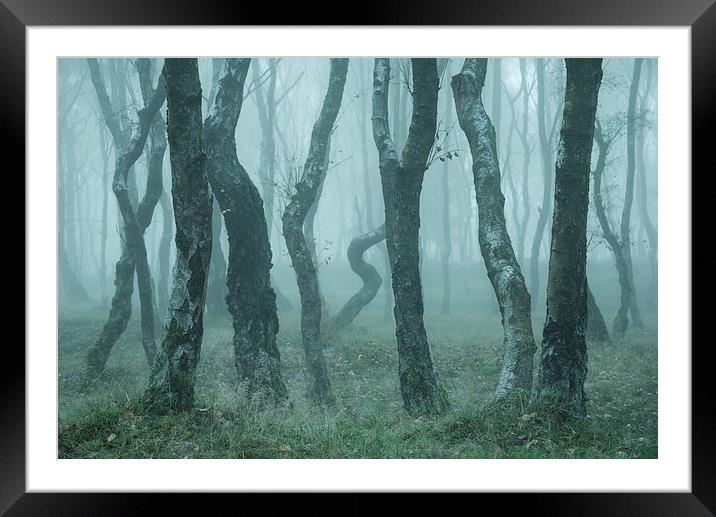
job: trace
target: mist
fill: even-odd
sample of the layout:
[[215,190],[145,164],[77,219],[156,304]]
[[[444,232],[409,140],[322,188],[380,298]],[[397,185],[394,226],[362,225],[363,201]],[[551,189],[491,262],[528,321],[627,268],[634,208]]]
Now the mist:
[[[370,441],[372,430],[355,431],[359,419],[377,418],[376,428],[389,429],[386,444],[403,432],[400,422],[424,414],[406,399],[396,343],[396,302],[385,235],[365,249],[361,259],[378,273],[380,284],[349,322],[337,328],[335,318],[365,282],[351,267],[348,255],[352,240],[379,230],[386,221],[380,157],[374,138],[374,59],[350,58],[336,119],[331,126],[325,170],[302,230],[316,268],[320,299],[320,345],[333,391],[331,405],[352,430],[351,438],[330,438],[322,415],[311,438],[278,436],[276,442],[217,447],[217,434],[180,444],[156,443],[147,451],[129,452],[133,431],[125,429],[127,418],[99,430],[98,443],[83,450],[70,430],[60,444],[63,457],[515,457],[535,447],[540,457],[617,457],[619,452],[596,439],[571,447],[549,434],[557,449],[548,448],[537,416],[533,436],[523,430],[503,442],[485,443],[472,431],[448,444],[438,437],[449,423],[434,423],[420,443],[390,446]],[[656,408],[658,172],[657,147],[657,59],[603,58],[591,158],[586,235],[586,277],[591,294],[588,332],[587,415],[607,415],[597,423],[627,439],[633,458],[656,455],[656,417],[645,413]],[[118,404],[140,415],[134,404],[156,377],[147,350],[147,314],[140,314],[142,287],[132,272],[131,316],[88,381],[86,358],[118,310],[112,303],[127,233],[112,183],[120,152],[97,93],[97,76],[104,82],[114,124],[130,136],[142,125],[137,112],[146,106],[162,75],[163,59],[152,59],[147,75],[140,76],[136,59],[98,59],[94,78],[85,58],[58,61],[58,291],[60,330],[60,424],[87,423],[98,405]],[[419,193],[419,277],[425,332],[440,381],[450,399],[448,419],[478,410],[494,399],[505,364],[502,310],[479,241],[479,209],[470,143],[458,120],[452,80],[462,70],[464,58],[439,58],[436,127]],[[312,416],[317,396],[306,396],[315,377],[302,343],[302,298],[282,222],[304,174],[332,72],[329,58],[254,58],[248,65],[235,138],[236,156],[262,199],[270,249],[270,283],[276,296],[280,366],[293,414],[261,413],[262,426],[285,419],[297,429]],[[547,310],[556,176],[565,103],[567,73],[564,59],[489,58],[480,96],[493,127],[507,234],[531,301],[535,387]],[[230,412],[250,411],[236,376],[236,323],[227,304],[227,263],[231,252],[224,207],[212,197],[213,242],[206,289],[201,354],[197,353],[193,407],[211,408],[210,432]],[[170,141],[161,161],[161,190],[143,234],[156,354],[161,354],[171,315],[177,256]],[[410,58],[391,58],[387,101],[388,125],[398,157],[410,138],[416,84]],[[152,156],[163,133],[157,129],[127,174],[127,195],[136,212],[143,199],[152,198]],[[198,58],[202,122],[214,112],[226,59]],[[631,263],[630,295],[625,290],[610,232]],[[126,437],[124,450],[110,449],[105,434]],[[641,371],[643,394],[633,395],[638,379],[626,380],[634,369]],[[165,102],[158,112],[163,130],[172,119]],[[597,309],[601,314],[601,333],[590,325]],[[251,424],[243,422],[240,433],[252,435]],[[623,400],[625,408],[610,409],[613,400]]]

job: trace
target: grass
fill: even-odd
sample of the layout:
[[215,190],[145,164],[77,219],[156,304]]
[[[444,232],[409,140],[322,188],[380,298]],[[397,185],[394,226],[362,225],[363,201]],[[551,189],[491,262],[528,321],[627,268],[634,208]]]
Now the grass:
[[[625,342],[589,346],[589,372],[586,387],[588,417],[575,424],[555,427],[530,410],[526,396],[518,394],[499,404],[490,403],[501,365],[501,329],[498,316],[489,310],[477,312],[458,302],[452,316],[440,316],[426,310],[426,324],[437,369],[450,395],[452,411],[435,418],[410,418],[402,409],[397,376],[397,359],[392,322],[385,324],[381,302],[360,316],[353,329],[343,334],[325,336],[326,353],[337,404],[324,412],[312,407],[305,396],[307,382],[296,311],[281,314],[280,346],[283,371],[292,402],[286,407],[258,412],[246,407],[237,388],[232,356],[230,319],[207,317],[203,349],[197,377],[195,409],[189,413],[154,417],[135,413],[135,402],[145,386],[149,370],[143,355],[136,317],[116,345],[104,374],[90,390],[82,387],[81,373],[87,348],[96,337],[105,319],[103,310],[64,310],[59,322],[59,458],[657,458],[657,359],[656,334],[648,332],[630,334]],[[534,320],[538,339],[541,333],[541,322]]]

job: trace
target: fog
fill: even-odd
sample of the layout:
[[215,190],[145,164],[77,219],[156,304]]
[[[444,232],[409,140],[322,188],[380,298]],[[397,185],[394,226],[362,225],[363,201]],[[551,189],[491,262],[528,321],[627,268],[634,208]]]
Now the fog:
[[655,59],[412,58],[72,59],[58,60],[58,154],[59,458],[288,458],[588,458],[657,458],[657,260],[658,256],[657,63]]
[[[111,138],[104,124],[85,59],[60,59],[59,66],[58,128],[59,132],[58,175],[60,254],[59,296],[61,313],[81,303],[108,308],[113,290],[114,266],[120,254],[120,220],[111,185],[115,156]],[[442,312],[445,282],[451,285],[450,309],[474,312],[476,326],[483,319],[500,320],[495,297],[486,277],[477,240],[477,211],[471,167],[472,160],[464,133],[457,127],[449,78],[459,71],[463,59],[449,59],[440,79],[436,148],[425,176],[421,198],[420,257],[427,320]],[[296,283],[281,232],[281,213],[305,160],[311,133],[327,87],[329,62],[326,58],[253,59],[246,83],[244,105],[236,133],[238,157],[266,200],[268,188],[275,191],[271,235],[274,286],[299,308]],[[483,99],[496,130],[508,231],[529,287],[535,287],[531,272],[532,248],[542,203],[546,162],[553,177],[566,75],[562,59],[545,59],[544,107],[549,158],[543,160],[538,127],[539,97],[535,59],[490,59]],[[332,314],[362,285],[347,265],[346,250],[351,239],[382,224],[383,210],[378,159],[371,128],[372,59],[351,59],[342,104],[331,142],[330,165],[316,210],[314,232],[322,293]],[[646,313],[655,313],[657,288],[653,261],[640,199],[644,199],[651,225],[657,226],[657,60],[645,60],[640,84],[635,199],[631,214],[632,251],[637,298]],[[625,123],[633,59],[606,59],[596,118],[613,139],[606,165],[602,189],[606,211],[613,229],[618,230],[624,201],[627,153]],[[619,286],[613,257],[605,241],[590,198],[588,270],[596,298],[608,322],[618,305]],[[100,63],[115,104],[124,106],[117,115],[135,125],[137,111],[143,104],[133,59],[104,59]],[[390,102],[391,126],[398,149],[404,144],[412,110],[410,61],[406,58],[393,59]],[[275,79],[275,183],[260,176],[262,136],[258,100],[260,93],[265,101],[271,81]],[[173,222],[172,213],[158,204],[144,238],[155,284],[159,286],[159,248],[166,217]],[[549,215],[539,249],[537,289],[532,293],[534,318],[543,318],[551,221]],[[223,60],[199,59],[205,116],[216,89],[216,78]],[[141,200],[145,187],[148,162],[142,154],[130,177]],[[373,264],[385,279],[386,254],[378,249],[382,244],[366,251],[366,261]],[[371,310],[391,311],[389,282],[384,282],[379,295],[371,303]],[[163,169],[166,206],[171,207],[169,155],[167,151]],[[67,275],[76,275],[89,299],[67,289]],[[446,248],[450,250],[446,277],[441,266]],[[229,251],[224,229],[221,238],[224,257]],[[158,76],[161,60],[157,60],[152,72]],[[596,163],[598,149],[595,144],[592,164]],[[167,299],[165,293],[157,293],[157,300]],[[169,261],[175,260],[172,242]]]

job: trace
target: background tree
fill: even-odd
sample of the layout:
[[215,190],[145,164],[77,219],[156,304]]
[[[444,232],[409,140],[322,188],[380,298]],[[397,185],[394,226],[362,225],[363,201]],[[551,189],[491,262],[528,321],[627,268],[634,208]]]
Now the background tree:
[[[161,121],[154,122],[165,97],[164,88],[161,79],[156,91],[152,90],[150,61],[138,60],[137,65],[142,93],[146,103],[146,107],[138,112],[139,126],[133,136],[128,124],[121,124],[116,117],[96,59],[88,59],[92,80],[105,121],[114,141],[117,158],[112,186],[122,218],[123,230],[122,254],[116,268],[115,291],[109,317],[98,339],[88,353],[87,365],[89,376],[98,376],[104,368],[113,345],[126,328],[131,314],[131,297],[133,290],[133,277],[136,270],[141,309],[142,342],[148,364],[152,364],[155,358],[154,315],[153,289],[144,239],[144,232],[151,222],[154,209],[162,192],[162,164],[165,148]],[[130,170],[142,153],[151,129],[152,134],[147,183],[142,200],[136,205],[133,200]]]
[[631,220],[631,212],[634,196],[635,164],[635,143],[637,127],[636,107],[643,59],[637,58],[634,63],[629,96],[627,116],[627,160],[626,175],[625,196],[620,224],[621,244],[630,285],[628,304],[634,326],[640,329],[644,328],[639,309],[634,281],[633,268],[631,252],[631,236],[630,232]]
[[538,382],[537,397],[558,419],[578,417],[585,415],[585,401],[584,384],[587,372],[586,326],[587,320],[586,240],[590,164],[597,103],[602,74],[602,59],[565,59],[567,74],[564,106],[555,174],[555,191],[547,295],[547,314],[544,328]]
[[90,299],[89,295],[75,269],[70,258],[71,254],[68,250],[74,241],[74,224],[70,224],[73,218],[73,213],[75,206],[77,168],[75,162],[74,154],[75,134],[74,127],[70,123],[70,114],[76,106],[78,98],[82,90],[81,85],[86,79],[70,72],[68,64],[60,62],[60,76],[58,84],[58,128],[59,132],[58,143],[58,168],[60,172],[59,176],[61,183],[58,189],[58,215],[59,219],[58,232],[58,262],[59,290],[62,297],[72,303],[85,302]]
[[203,334],[203,316],[211,250],[211,224],[212,202],[208,181],[201,108],[201,90],[197,60],[188,58],[167,58],[164,67],[167,96],[167,129],[172,175],[172,192],[176,230],[175,242],[177,255],[173,283],[163,341],[150,375],[150,379],[143,401],[148,411],[161,414],[171,410],[189,410],[193,405],[196,368],[199,360]]
[[330,320],[330,328],[334,330],[342,330],[350,326],[361,310],[376,297],[382,283],[382,278],[375,268],[364,260],[363,255],[367,250],[385,239],[385,224],[376,229],[355,237],[348,246],[347,255],[351,269],[361,278],[363,284],[359,291],[349,299],[339,312]]
[[636,128],[636,141],[635,146],[637,170],[636,175],[636,193],[640,220],[648,239],[648,255],[651,268],[651,283],[650,287],[651,293],[650,299],[656,300],[658,289],[658,271],[657,262],[658,240],[658,232],[649,211],[649,190],[647,182],[648,166],[645,158],[647,143],[648,129],[655,130],[655,125],[645,118],[654,116],[650,110],[651,95],[653,88],[654,67],[651,60],[646,60],[643,67],[645,71],[645,86],[639,101],[638,116],[642,118],[643,123]]
[[227,59],[214,104],[204,126],[208,165],[208,175],[214,195],[219,203],[229,238],[229,267],[226,279],[229,294],[226,301],[233,319],[234,332],[233,343],[239,382],[245,384],[250,399],[260,404],[266,402],[279,403],[287,398],[287,392],[281,377],[280,355],[276,342],[278,323],[275,295],[270,283],[271,251],[261,196],[239,161],[236,153],[235,132],[242,106],[245,81],[251,59]]
[[594,189],[593,195],[595,210],[605,240],[613,254],[617,271],[621,293],[620,304],[613,323],[613,337],[618,340],[623,338],[627,330],[629,322],[628,317],[633,284],[631,280],[623,245],[610,225],[604,204],[602,192],[603,188],[602,184],[609,150],[614,138],[616,138],[617,132],[613,130],[611,136],[606,137],[601,124],[597,121],[595,131],[595,139],[598,149],[598,157],[596,165],[593,171]]
[[437,119],[438,79],[436,59],[412,59],[413,81],[413,113],[407,140],[400,160],[392,139],[388,122],[388,102],[390,71],[389,59],[379,58],[375,60],[373,87],[373,134],[378,151],[385,211],[386,236],[395,302],[396,337],[398,346],[401,393],[406,411],[412,415],[441,413],[449,407],[447,395],[439,380],[431,355],[423,320],[423,303],[419,259],[420,195],[424,175],[435,138]]

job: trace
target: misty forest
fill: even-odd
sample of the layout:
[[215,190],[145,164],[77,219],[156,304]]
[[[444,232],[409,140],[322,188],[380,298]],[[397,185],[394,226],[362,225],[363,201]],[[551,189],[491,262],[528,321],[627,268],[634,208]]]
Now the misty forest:
[[67,58],[58,60],[58,456],[62,458],[657,458],[657,63],[655,59],[460,58]]

